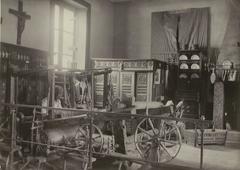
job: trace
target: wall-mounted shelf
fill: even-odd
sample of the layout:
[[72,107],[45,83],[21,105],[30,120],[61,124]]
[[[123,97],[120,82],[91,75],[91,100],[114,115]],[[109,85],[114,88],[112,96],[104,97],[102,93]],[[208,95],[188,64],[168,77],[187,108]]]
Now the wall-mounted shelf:
[[201,85],[202,67],[203,56],[200,50],[191,50],[187,51],[185,50],[179,52],[179,56],[178,61],[179,61],[178,66],[178,74],[176,98],[176,100],[183,99],[187,102],[185,102],[187,108],[188,108],[186,112],[185,112],[188,116],[191,115],[190,117],[194,118],[198,118],[199,115],[200,101]]

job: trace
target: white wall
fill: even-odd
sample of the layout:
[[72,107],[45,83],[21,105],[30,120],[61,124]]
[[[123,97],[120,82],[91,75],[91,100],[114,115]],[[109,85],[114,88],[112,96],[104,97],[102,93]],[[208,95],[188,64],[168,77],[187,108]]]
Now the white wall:
[[[87,0],[91,5],[91,11],[90,52],[89,57],[112,57],[114,49],[118,54],[114,54],[115,56],[119,57],[119,54],[129,58],[150,58],[151,50],[151,12],[174,10],[189,8],[210,7],[211,17],[210,43],[211,47],[220,47],[222,43],[224,35],[229,14],[229,10],[227,6],[226,0],[144,0],[139,0],[131,1],[122,6],[118,10],[118,4],[113,4],[108,0]],[[50,5],[49,0],[24,0],[24,11],[31,15],[31,20],[26,21],[26,26],[22,36],[22,45],[43,50],[49,50],[49,27]],[[1,31],[2,35],[1,41],[11,43],[16,43],[17,22],[17,18],[11,14],[7,13],[9,8],[17,9],[17,0],[1,0],[2,2],[1,13],[3,18],[2,29]],[[121,23],[116,21],[121,20]]]
[[[108,0],[87,0],[91,5],[91,28],[90,35],[90,57],[112,57],[113,27],[113,8],[112,3]],[[23,0],[23,9],[31,16],[31,20],[26,21],[25,29],[22,35],[22,45],[29,47],[49,51],[50,34],[49,36],[50,28],[49,22],[50,18],[50,0]],[[13,15],[8,12],[9,8],[18,9],[18,0],[1,0],[1,14],[3,18],[3,22],[1,25],[1,35],[2,33],[1,41],[9,43],[16,44],[17,32],[17,18]]]
[[[125,24],[127,27],[126,35],[127,37],[126,53],[129,58],[150,58],[151,50],[151,16],[152,12],[165,11],[177,10],[189,8],[193,8],[210,7],[211,22],[210,35],[210,47],[220,47],[222,43],[226,27],[227,22],[229,15],[229,9],[227,6],[226,0],[160,0],[136,0],[128,3],[127,8],[123,9],[119,13],[114,16],[117,21],[117,16],[121,16],[121,13],[126,13],[128,19]],[[118,32],[119,27],[116,27],[114,32]]]
[[110,58],[112,57],[113,45],[113,4],[108,0],[87,0],[91,5],[91,28],[90,49],[90,55],[92,58],[101,57],[106,57]]
[[228,22],[224,39],[220,52],[220,54],[218,57],[218,64],[222,64],[224,61],[225,60],[229,60],[235,64],[236,65],[240,64],[240,47],[238,43],[240,43],[240,1],[238,0],[232,0],[234,1],[229,1],[230,12],[230,16]]
[[2,24],[1,25],[1,41],[9,43],[16,43],[16,39],[17,35],[16,31],[17,25],[17,18],[12,15],[8,14],[9,7],[10,8],[17,9],[17,2],[16,4],[14,0],[2,0],[1,3],[1,16],[3,20]]
[[42,1],[36,0],[24,0],[24,8],[31,16],[31,20],[27,21],[27,23],[24,32],[22,36],[23,45],[41,49],[48,51],[50,39],[49,40],[50,34],[50,28],[49,30],[50,24],[50,4],[48,0],[40,0]]
[[[27,20],[25,24],[25,29],[22,35],[22,43],[20,43],[24,46],[35,48],[43,50],[48,50],[49,48],[49,19],[50,13],[49,6],[50,8],[49,1],[47,0],[24,0],[23,3],[23,10],[28,14],[31,16],[31,20]],[[17,17],[13,15],[8,12],[9,8],[16,9],[17,11],[18,7],[18,1],[16,0],[2,0],[2,9],[1,13],[3,18],[3,23],[1,24],[2,28],[2,36],[1,41],[9,43],[16,44],[17,32]]]

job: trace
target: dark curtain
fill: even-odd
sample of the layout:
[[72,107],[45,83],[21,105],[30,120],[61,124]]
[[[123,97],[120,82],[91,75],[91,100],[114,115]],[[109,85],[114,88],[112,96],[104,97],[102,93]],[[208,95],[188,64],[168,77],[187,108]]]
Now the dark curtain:
[[[162,55],[160,54],[177,53],[179,49],[184,49],[186,44],[188,45],[189,49],[196,44],[202,49],[207,48],[208,44],[208,34],[209,12],[209,8],[196,8],[192,9],[188,9],[179,11],[159,12],[152,13],[152,55],[155,56],[159,54],[160,57]],[[159,60],[163,60],[162,58],[158,58]]]
[[195,8],[197,9],[192,9],[186,10],[186,12],[180,14],[179,31],[179,40],[178,38],[180,48],[183,49],[184,49],[185,44],[188,44],[189,49],[190,48],[194,46],[196,44],[202,49],[203,49],[207,48],[208,44],[208,32],[209,12],[209,8]]

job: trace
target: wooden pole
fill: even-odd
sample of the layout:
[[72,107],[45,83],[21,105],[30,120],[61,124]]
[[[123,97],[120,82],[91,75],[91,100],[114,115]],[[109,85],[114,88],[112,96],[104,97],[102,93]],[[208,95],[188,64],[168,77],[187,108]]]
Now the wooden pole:
[[200,132],[201,130],[201,145],[200,160],[200,169],[202,170],[203,168],[203,151],[204,137],[204,126],[203,122],[205,118],[202,114],[201,118],[201,122],[202,121],[200,125],[201,127]]
[[[50,106],[53,107],[54,107],[55,95],[55,73],[53,69],[51,72],[51,99]],[[51,118],[54,119],[55,117],[53,109],[51,112]],[[48,100],[50,100],[49,98]]]
[[[92,170],[92,146],[93,148],[92,143],[92,138],[93,130],[92,132],[93,128],[92,129],[93,125],[93,117],[92,112],[90,112],[89,117],[89,122],[90,120],[89,125],[90,128],[89,133],[89,160],[88,169],[91,170]],[[91,78],[91,88],[92,86],[91,91],[91,105],[90,110],[93,111],[94,105],[94,74],[92,71]]]
[[9,160],[10,167],[9,165],[10,170],[14,169],[13,168],[14,153],[16,148],[16,112],[13,107],[12,109],[11,107],[10,111],[12,115],[12,124],[11,128],[12,126],[11,133],[11,148],[10,157],[10,162]]

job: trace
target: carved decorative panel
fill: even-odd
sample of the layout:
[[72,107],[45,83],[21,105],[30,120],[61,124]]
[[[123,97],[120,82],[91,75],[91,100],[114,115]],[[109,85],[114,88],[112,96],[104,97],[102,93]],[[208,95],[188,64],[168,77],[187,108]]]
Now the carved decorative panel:
[[95,76],[95,83],[96,81],[95,88],[95,102],[96,106],[102,106],[103,101],[103,97],[104,93],[103,95],[104,89],[104,75],[97,75],[99,76]]
[[136,77],[137,76],[136,80],[137,78],[136,82],[137,80],[136,85],[137,83],[136,88],[136,101],[147,101],[147,92],[148,86],[147,84],[148,80],[147,73],[137,73]]
[[[157,69],[162,68],[162,74],[166,74],[166,63],[158,60],[150,59],[145,60],[143,59],[113,59],[101,58],[93,59],[94,68],[100,68],[109,67],[113,70],[109,79],[113,85],[114,97],[119,97],[121,100],[124,96],[129,97],[135,97],[136,104],[138,102],[149,101],[149,102],[158,100],[156,96],[160,96],[160,90],[156,90],[156,88],[164,90],[165,86],[163,85],[166,83],[162,83],[157,86],[154,86],[153,74]],[[160,76],[161,82],[166,82],[165,76]],[[153,92],[153,87],[155,87],[155,91]],[[152,98],[154,92],[154,98]]]
[[125,96],[128,97],[133,97],[134,95],[134,73],[132,72],[123,72],[121,73],[120,84],[121,84],[120,89],[120,96],[121,98]]
[[214,85],[214,104],[213,109],[214,107],[213,112],[213,120],[215,123],[215,127],[218,128],[222,129],[223,127],[223,120],[224,104],[224,84],[221,82],[216,82]]
[[[6,86],[6,84],[4,80],[5,79],[0,79],[0,102],[3,103],[5,102]],[[3,107],[1,104],[0,106],[0,111],[4,110],[3,109]]]

